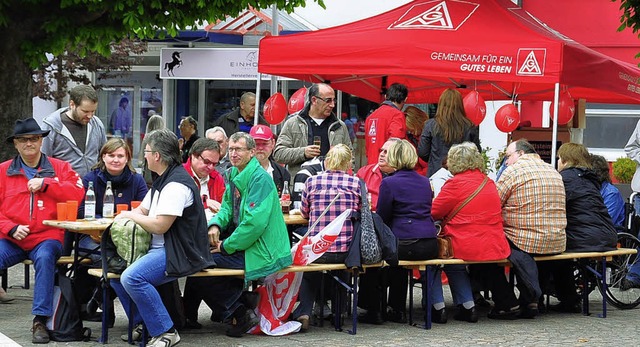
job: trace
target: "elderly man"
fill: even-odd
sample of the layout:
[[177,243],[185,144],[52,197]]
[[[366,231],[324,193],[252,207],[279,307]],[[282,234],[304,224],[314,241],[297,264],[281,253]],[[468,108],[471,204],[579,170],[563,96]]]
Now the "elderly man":
[[178,141],[181,154],[182,162],[185,164],[189,157],[189,152],[191,147],[196,140],[199,139],[199,135],[197,133],[197,122],[192,116],[186,116],[188,117],[183,117],[179,125],[179,129],[181,137]]
[[[239,131],[249,133],[254,124],[254,120],[256,100],[256,95],[251,92],[244,92],[240,98],[240,107],[226,114],[221,116],[215,121],[213,125],[222,127],[229,136]],[[267,125],[269,123],[260,115],[258,120],[259,124]]]
[[[264,277],[292,264],[288,235],[275,186],[272,179],[260,165],[255,156],[256,147],[254,139],[248,133],[238,132],[229,137],[229,157],[233,166],[229,172],[228,185],[224,195],[221,210],[209,223],[209,232],[214,260],[218,267],[245,269],[245,282]],[[215,278],[211,284],[218,283],[217,289],[211,291],[217,298],[219,307],[225,314],[226,318],[235,318],[236,324],[229,328],[225,334],[232,337],[240,337],[260,321],[252,311],[239,302],[243,287],[243,282],[229,278],[227,284],[221,285],[222,279]]]
[[82,180],[67,162],[49,157],[41,152],[43,140],[51,131],[41,129],[33,118],[16,121],[13,134],[6,141],[18,150],[18,156],[0,164],[0,269],[6,269],[26,259],[30,259],[34,262],[35,272],[35,283],[32,310],[33,316],[32,343],[49,343],[49,336],[46,326],[47,320],[53,313],[53,302],[54,278],[56,262],[61,255],[64,230],[43,225],[42,220],[56,219],[56,203],[71,200],[81,201],[84,194]]
[[204,136],[215,141],[219,144],[220,149],[220,153],[221,159],[216,166],[216,170],[224,177],[225,171],[231,167],[231,162],[230,164],[227,151],[228,145],[228,138],[226,133],[224,129],[219,126],[207,129]]
[[394,172],[393,168],[388,166],[386,159],[388,148],[395,142],[401,139],[395,138],[389,138],[382,146],[379,151],[378,158],[378,162],[374,164],[370,164],[358,169],[357,176],[365,182],[368,192],[371,196],[371,208],[374,212],[376,210],[380,185],[383,178]]
[[189,158],[183,166],[186,170],[193,178],[200,191],[200,195],[204,205],[207,221],[211,219],[219,210],[225,188],[223,177],[215,170],[220,158],[220,148],[217,142],[213,140],[205,138],[201,138],[194,142],[189,154]]
[[[496,185],[502,202],[504,230],[512,248],[509,260],[513,263],[520,295],[520,308],[519,317],[532,318],[538,314],[538,299],[542,293],[538,280],[538,270],[532,255],[545,254],[557,254],[563,252],[566,246],[566,236],[565,191],[561,175],[549,164],[543,161],[528,141],[521,139],[510,143],[505,152],[507,166]],[[511,319],[518,313],[505,307],[500,310],[494,310],[489,314],[489,318],[502,319]],[[505,295],[494,293],[494,299]],[[513,299],[513,291],[508,294]]]
[[[351,142],[346,125],[332,113],[336,104],[335,91],[326,83],[313,84],[309,89],[307,100],[303,109],[297,114],[286,120],[278,137],[274,154],[274,159],[280,163],[287,164],[290,172],[293,177],[299,171],[301,163],[318,156],[325,156],[331,147],[340,143],[344,144],[351,148]],[[314,138],[318,138],[320,145],[314,144]]]
[[[158,347],[170,347],[178,343],[181,339],[156,287],[197,272],[214,264],[210,257],[209,252],[206,219],[199,189],[181,164],[180,152],[176,135],[166,128],[148,133],[143,142],[144,157],[150,170],[156,172],[159,176],[139,206],[131,211],[122,211],[115,219],[128,218],[135,222],[152,235],[151,246],[146,254],[127,267],[119,279],[111,282],[127,313],[131,312],[130,306],[132,301],[137,308],[135,317],[128,317],[136,323],[144,323],[152,338],[147,346]],[[135,329],[133,339],[141,338],[141,329]]]
[[70,162],[74,171],[83,177],[97,163],[102,146],[106,143],[106,132],[102,122],[95,114],[98,104],[98,97],[94,88],[89,85],[80,85],[71,89],[70,94],[69,106],[57,110],[43,119],[43,129],[51,131],[50,135],[45,137],[42,144],[42,153],[50,157]]
[[405,140],[407,131],[405,116],[402,110],[408,95],[408,90],[405,85],[398,83],[393,83],[386,92],[385,100],[380,107],[367,117],[365,124],[365,141],[367,160],[368,165],[376,164],[380,148],[390,137],[394,137]]
[[254,139],[256,143],[256,152],[255,156],[261,165],[273,179],[279,196],[281,195],[285,182],[288,184],[291,183],[291,176],[287,169],[273,160],[271,157],[275,144],[274,136],[270,128],[265,125],[256,125],[251,130],[250,134]]

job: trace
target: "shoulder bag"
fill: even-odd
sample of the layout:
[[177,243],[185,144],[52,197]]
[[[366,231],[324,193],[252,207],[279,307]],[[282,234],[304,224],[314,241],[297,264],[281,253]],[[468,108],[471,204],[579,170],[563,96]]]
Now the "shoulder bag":
[[360,185],[362,206],[360,211],[361,221],[360,225],[361,237],[360,249],[362,264],[372,264],[380,262],[382,258],[382,249],[378,239],[373,220],[372,213],[370,209],[367,197],[367,189],[365,183],[361,180],[359,180]]
[[443,235],[441,233],[447,223],[468,203],[479,193],[486,184],[488,180],[488,176],[485,176],[484,180],[474,192],[470,195],[451,212],[438,226],[438,233],[437,237],[438,247],[438,258],[443,259],[447,259],[454,258],[453,248],[451,240],[449,236]]

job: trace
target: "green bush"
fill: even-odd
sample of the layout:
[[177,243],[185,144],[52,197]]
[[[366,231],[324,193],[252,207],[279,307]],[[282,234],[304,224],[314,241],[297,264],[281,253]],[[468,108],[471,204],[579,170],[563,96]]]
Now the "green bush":
[[612,166],[612,171],[613,175],[618,182],[623,183],[630,183],[632,179],[636,169],[636,165],[634,161],[629,158],[625,157],[621,157],[614,162]]

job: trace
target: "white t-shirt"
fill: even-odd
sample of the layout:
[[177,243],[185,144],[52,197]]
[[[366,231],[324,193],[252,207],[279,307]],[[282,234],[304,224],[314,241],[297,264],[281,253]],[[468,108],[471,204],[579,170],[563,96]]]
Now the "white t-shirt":
[[[187,186],[177,182],[169,182],[162,190],[159,194],[154,194],[152,202],[151,197],[152,192],[150,189],[142,201],[141,206],[149,211],[149,217],[155,217],[159,215],[167,215],[181,217],[184,209],[190,206],[194,203],[194,199],[193,194]],[[152,234],[151,248],[159,248],[164,247],[164,235],[158,234]]]

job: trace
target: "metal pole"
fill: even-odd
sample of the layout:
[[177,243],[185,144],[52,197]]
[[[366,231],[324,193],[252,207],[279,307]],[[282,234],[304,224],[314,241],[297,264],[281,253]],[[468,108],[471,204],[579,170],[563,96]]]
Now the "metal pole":
[[551,157],[551,164],[554,168],[556,165],[556,150],[557,152],[556,146],[557,138],[558,124],[559,104],[559,100],[560,84],[556,82],[555,86],[554,97],[554,107],[553,128],[552,136]]

